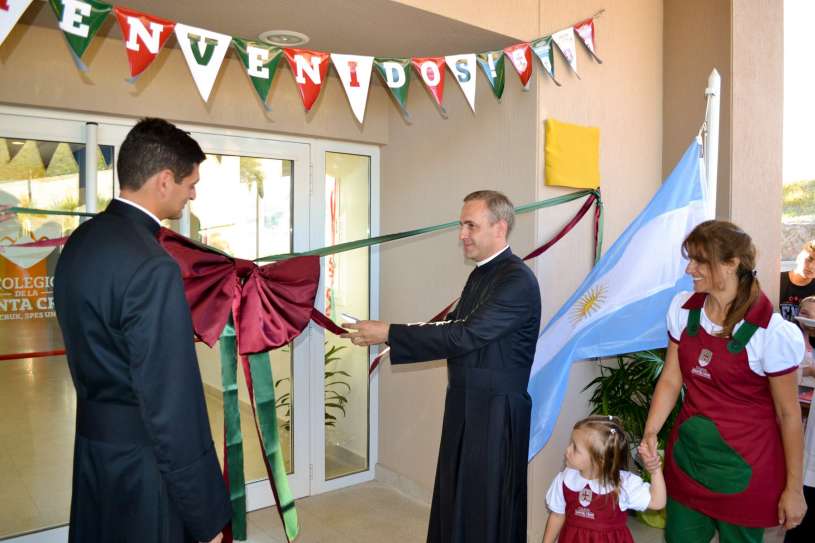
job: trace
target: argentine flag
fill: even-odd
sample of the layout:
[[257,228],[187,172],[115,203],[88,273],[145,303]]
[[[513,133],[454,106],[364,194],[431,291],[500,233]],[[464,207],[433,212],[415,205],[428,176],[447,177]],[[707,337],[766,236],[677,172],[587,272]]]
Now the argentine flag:
[[681,244],[689,232],[698,224],[713,217],[713,197],[708,197],[700,144],[697,139],[691,144],[674,170],[649,203],[599,261],[577,290],[558,311],[539,336],[528,389],[533,401],[529,453],[530,460],[543,448],[550,436],[559,415],[571,365],[575,361],[667,346],[666,314],[673,296],[679,291],[692,289],[691,279],[684,272],[687,262],[681,255]]

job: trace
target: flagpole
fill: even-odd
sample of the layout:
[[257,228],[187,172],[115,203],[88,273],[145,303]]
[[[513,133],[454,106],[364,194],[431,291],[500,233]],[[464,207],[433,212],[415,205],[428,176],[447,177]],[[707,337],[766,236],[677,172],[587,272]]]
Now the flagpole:
[[708,194],[708,204],[711,208],[708,214],[709,218],[714,218],[716,214],[717,177],[719,146],[719,125],[721,90],[721,77],[718,71],[714,68],[710,74],[705,92],[707,100],[704,137],[704,161]]

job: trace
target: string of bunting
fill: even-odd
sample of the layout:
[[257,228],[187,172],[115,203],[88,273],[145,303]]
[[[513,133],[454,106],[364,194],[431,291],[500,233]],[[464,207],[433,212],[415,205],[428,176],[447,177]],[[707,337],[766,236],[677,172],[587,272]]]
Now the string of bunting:
[[[582,43],[592,59],[602,64],[596,50],[596,20],[604,10],[565,28],[528,42],[519,42],[498,50],[442,56],[395,58],[333,53],[299,48],[280,48],[263,42],[232,36],[166,19],[125,7],[94,0],[48,0],[73,59],[82,72],[90,71],[82,58],[108,16],[114,16],[121,30],[130,72],[129,82],[135,82],[152,64],[171,36],[175,36],[202,99],[207,102],[230,45],[233,47],[261,103],[267,110],[272,81],[284,57],[294,76],[306,112],[310,111],[321,91],[331,64],[334,68],[342,84],[354,115],[359,123],[363,123],[372,75],[375,68],[401,112],[407,118],[406,102],[412,67],[428,91],[442,115],[447,115],[443,105],[446,69],[450,70],[471,108],[475,113],[476,73],[479,68],[487,80],[495,97],[501,101],[505,84],[505,58],[509,61],[519,77],[524,90],[528,90],[533,68],[533,54],[537,57],[545,74],[558,86],[562,85],[555,77],[555,48],[577,78],[577,40]],[[0,46],[29,6],[33,0],[0,0]]]

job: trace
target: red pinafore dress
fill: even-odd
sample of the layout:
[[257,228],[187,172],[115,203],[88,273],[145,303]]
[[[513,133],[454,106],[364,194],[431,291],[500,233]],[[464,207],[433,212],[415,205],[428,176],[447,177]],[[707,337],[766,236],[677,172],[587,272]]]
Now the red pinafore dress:
[[746,346],[758,327],[767,328],[772,314],[772,305],[763,293],[747,312],[744,323],[737,328],[731,339],[712,336],[699,324],[706,294],[697,292],[682,307],[691,311],[678,345],[678,356],[686,392],[684,402],[669,439],[666,456],[665,475],[669,498],[710,517],[740,526],[761,528],[778,525],[777,505],[785,484],[786,472],[783,447],[767,376],[758,375],[749,367]]
[[635,543],[631,533],[627,526],[627,513],[619,509],[617,496],[613,493],[603,494],[597,494],[593,492],[588,484],[579,492],[572,490],[563,482],[563,494],[566,502],[565,515],[565,521],[558,538],[558,543]]

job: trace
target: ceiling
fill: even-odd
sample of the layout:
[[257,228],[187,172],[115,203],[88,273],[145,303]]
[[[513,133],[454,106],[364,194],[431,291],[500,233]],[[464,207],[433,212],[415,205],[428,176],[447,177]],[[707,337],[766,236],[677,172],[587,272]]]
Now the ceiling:
[[[311,38],[306,48],[331,52],[386,57],[437,56],[500,49],[519,40],[389,0],[244,0],[229,2],[217,2],[210,0],[126,0],[123,6],[167,19],[233,36],[254,39],[263,31],[285,29],[304,33]],[[45,1],[33,2],[21,19],[22,23],[58,29],[56,17]],[[108,17],[98,35],[120,38],[121,34],[114,17]],[[175,40],[169,40],[168,45],[175,46]]]

